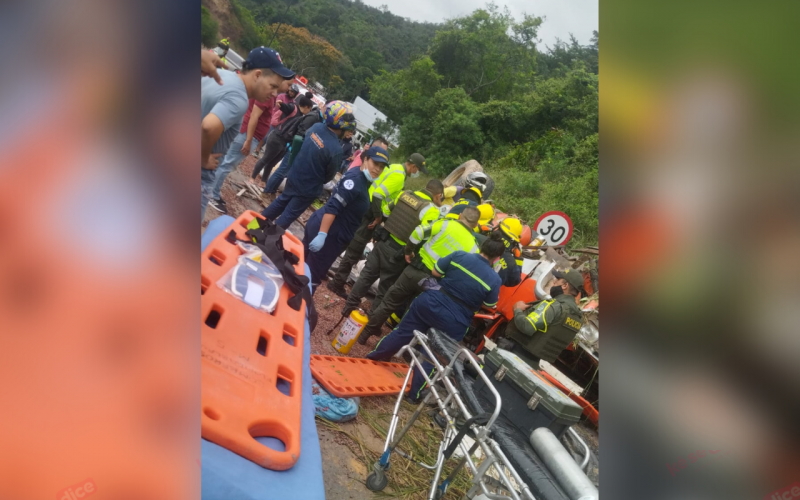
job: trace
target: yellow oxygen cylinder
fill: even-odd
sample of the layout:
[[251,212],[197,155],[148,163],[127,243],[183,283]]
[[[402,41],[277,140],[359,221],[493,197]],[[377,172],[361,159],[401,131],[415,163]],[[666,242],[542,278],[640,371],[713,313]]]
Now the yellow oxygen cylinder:
[[363,310],[357,309],[352,311],[350,315],[345,322],[337,336],[332,343],[333,347],[342,354],[347,354],[351,349],[358,338],[361,332],[368,322],[368,318]]

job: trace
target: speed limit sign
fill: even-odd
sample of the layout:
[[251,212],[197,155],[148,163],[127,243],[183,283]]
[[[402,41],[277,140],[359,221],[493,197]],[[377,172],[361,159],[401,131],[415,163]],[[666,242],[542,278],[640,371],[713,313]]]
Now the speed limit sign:
[[557,246],[566,244],[571,238],[573,231],[573,227],[571,219],[565,213],[558,211],[550,211],[542,215],[534,224],[534,229],[542,239],[543,238],[548,246]]

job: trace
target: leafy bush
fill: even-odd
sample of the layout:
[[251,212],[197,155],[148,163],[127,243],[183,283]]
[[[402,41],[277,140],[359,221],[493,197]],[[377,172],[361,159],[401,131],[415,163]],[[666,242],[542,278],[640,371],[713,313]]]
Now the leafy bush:
[[212,18],[210,13],[206,7],[201,6],[201,43],[207,47],[211,48],[216,46],[219,26],[218,22]]

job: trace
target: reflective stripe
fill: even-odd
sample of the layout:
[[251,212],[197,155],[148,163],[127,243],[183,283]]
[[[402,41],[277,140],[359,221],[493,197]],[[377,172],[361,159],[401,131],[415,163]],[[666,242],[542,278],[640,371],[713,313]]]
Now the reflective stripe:
[[439,268],[438,263],[438,262],[434,264],[434,268],[435,268],[437,272],[443,275],[446,274]]
[[438,233],[428,240],[428,242],[422,247],[436,262],[440,258],[438,254],[432,250],[432,246],[440,239],[445,235],[447,227],[450,222],[445,220],[441,226]]
[[497,304],[497,302],[490,304],[488,304],[484,302],[483,304],[488,308],[494,308]]
[[425,219],[425,215],[426,215],[429,209],[432,205],[431,203],[428,203],[421,209],[419,213],[420,217],[420,221],[422,221]]
[[544,308],[541,312],[541,317],[544,324],[544,330],[540,330],[536,327],[536,323],[531,318],[532,315],[538,315],[537,311],[541,306],[538,307],[528,315],[527,314],[526,318],[531,324],[534,328],[534,330],[545,332],[547,331],[547,325],[545,313],[547,309],[551,306],[554,301],[545,301],[546,306]]
[[334,195],[334,198],[338,200],[342,205],[344,207],[348,206],[347,205],[347,203],[338,193]]
[[480,283],[485,289],[490,291],[491,287],[488,285],[482,280],[474,274],[459,264],[455,262],[451,261],[451,265],[452,265],[460,269],[465,273]]

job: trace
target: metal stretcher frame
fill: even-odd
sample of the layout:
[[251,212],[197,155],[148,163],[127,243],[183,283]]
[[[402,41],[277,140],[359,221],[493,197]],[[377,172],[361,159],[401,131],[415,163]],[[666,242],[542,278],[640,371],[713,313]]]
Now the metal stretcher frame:
[[[395,405],[382,455],[367,478],[367,487],[374,491],[383,490],[388,482],[385,473],[390,464],[390,457],[393,451],[424,468],[435,471],[428,496],[429,500],[441,499],[458,473],[466,464],[472,473],[472,486],[465,497],[471,499],[482,493],[481,498],[493,499],[536,500],[527,485],[520,477],[498,445],[490,436],[490,429],[499,416],[502,402],[500,396],[477,362],[466,348],[461,348],[445,368],[441,365],[427,344],[428,335],[415,330],[412,341],[401,349],[398,354],[408,353],[412,361]],[[439,445],[436,464],[429,465],[415,460],[397,448],[402,439],[431,400],[435,401],[446,422],[443,438]],[[496,402],[493,413],[487,419],[485,415],[474,415],[469,411],[450,377],[456,362],[461,358],[469,360],[494,396]],[[429,390],[401,431],[396,435],[401,401],[405,395],[405,389],[411,380],[415,366],[428,384]],[[447,478],[439,484],[444,464],[452,455],[457,446],[464,456]],[[429,361],[435,366],[435,373],[432,378],[426,374],[416,351],[415,346],[421,347]],[[471,456],[480,447],[485,458],[477,466]],[[486,483],[492,483],[492,488],[499,486],[505,489],[511,496],[491,492]],[[468,432],[475,443],[468,449],[465,444],[463,438]],[[437,388],[437,383],[441,383],[446,392],[444,399]],[[459,415],[465,422],[461,429],[456,426]],[[499,481],[487,474],[491,469],[499,477]],[[507,475],[507,469],[516,483],[516,488]]]

